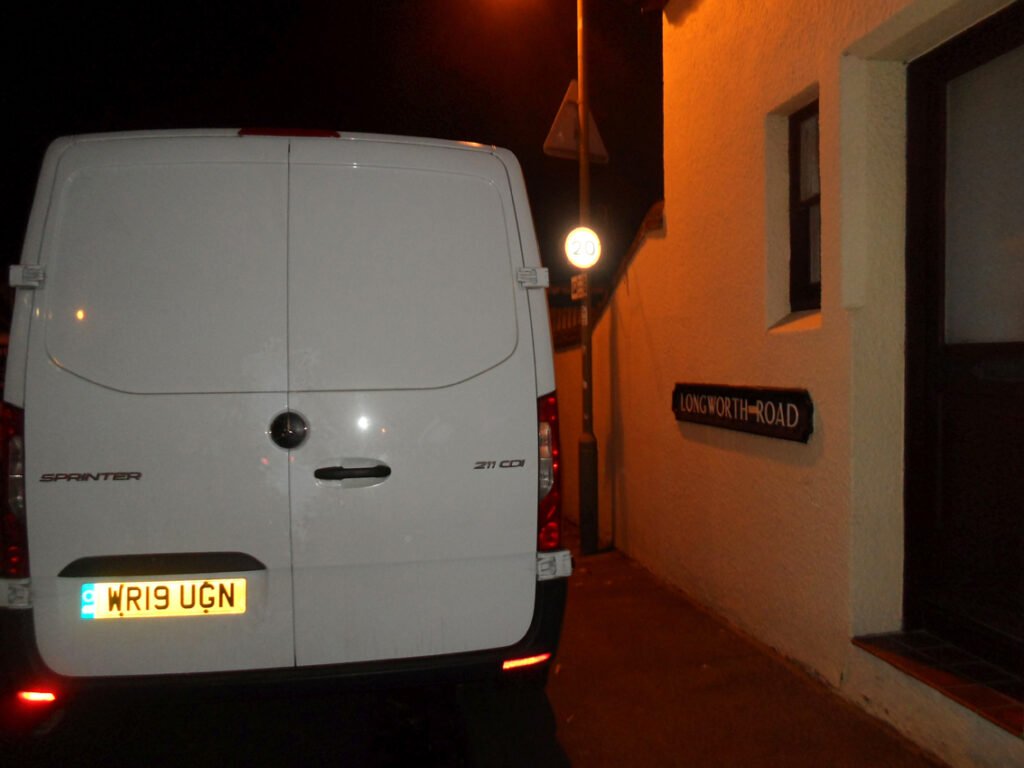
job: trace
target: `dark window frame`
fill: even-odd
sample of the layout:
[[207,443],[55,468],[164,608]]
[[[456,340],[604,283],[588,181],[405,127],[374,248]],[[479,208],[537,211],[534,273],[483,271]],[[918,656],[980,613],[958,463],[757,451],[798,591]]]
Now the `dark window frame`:
[[821,309],[820,259],[821,247],[819,225],[817,248],[819,259],[818,269],[819,275],[818,280],[812,280],[811,254],[813,245],[811,241],[810,228],[812,212],[816,208],[820,211],[820,138],[815,149],[816,164],[819,175],[817,192],[806,197],[801,194],[802,165],[801,126],[809,117],[819,118],[819,104],[816,100],[789,116],[789,139],[790,245],[790,286],[789,295],[791,312]]

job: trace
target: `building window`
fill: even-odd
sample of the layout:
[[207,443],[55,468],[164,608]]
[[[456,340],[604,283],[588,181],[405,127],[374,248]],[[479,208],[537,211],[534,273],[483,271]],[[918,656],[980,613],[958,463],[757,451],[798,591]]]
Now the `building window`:
[[821,305],[821,267],[819,149],[819,119],[818,102],[816,101],[790,116],[789,123],[790,209],[790,307],[792,312],[819,309]]

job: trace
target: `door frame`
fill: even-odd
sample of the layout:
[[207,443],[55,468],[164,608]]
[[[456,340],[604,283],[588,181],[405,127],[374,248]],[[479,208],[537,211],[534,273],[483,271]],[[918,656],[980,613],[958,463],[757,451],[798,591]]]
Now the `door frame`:
[[940,565],[933,555],[941,498],[941,444],[939,402],[929,386],[938,368],[937,349],[945,343],[944,313],[945,265],[946,85],[954,79],[1024,44],[1024,3],[1014,3],[907,66],[906,394],[904,499],[905,503],[904,630],[925,628],[952,641],[967,645],[992,661],[1012,666],[1020,663],[1020,649],[994,633],[986,633],[978,627],[967,629],[933,609],[925,598],[927,584]]

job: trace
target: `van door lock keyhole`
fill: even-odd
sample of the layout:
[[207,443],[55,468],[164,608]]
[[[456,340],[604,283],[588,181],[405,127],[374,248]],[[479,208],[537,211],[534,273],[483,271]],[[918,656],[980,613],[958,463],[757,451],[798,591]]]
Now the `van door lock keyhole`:
[[274,443],[284,449],[291,450],[301,445],[305,440],[308,434],[308,425],[303,417],[293,411],[285,411],[274,418],[270,426],[269,434]]

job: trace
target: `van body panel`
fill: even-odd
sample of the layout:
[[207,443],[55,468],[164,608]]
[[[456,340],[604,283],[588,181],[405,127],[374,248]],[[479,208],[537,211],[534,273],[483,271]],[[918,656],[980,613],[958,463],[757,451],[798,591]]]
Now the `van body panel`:
[[[15,295],[10,328],[8,353],[4,385],[4,400],[17,407],[24,407],[25,374],[27,366],[28,340],[35,300],[35,290],[18,290]],[[74,139],[66,137],[55,140],[49,147],[44,157],[30,213],[20,261],[22,265],[38,265],[42,238],[42,231],[48,216],[57,165],[65,149],[74,143]]]
[[[421,392],[291,393],[291,406],[310,421],[309,442],[293,452],[291,464],[295,598],[296,654],[299,665],[338,663],[432,655],[512,645],[524,635],[532,619],[536,565],[536,428],[516,416],[529,406],[530,392],[520,384],[533,373],[517,359],[459,386]],[[392,471],[387,478],[367,488],[360,480],[320,481],[313,476],[317,467],[366,465],[382,463]],[[507,366],[520,368],[518,377],[501,369]]]
[[407,389],[442,387],[464,380],[500,363],[514,351],[517,341],[513,276],[504,201],[493,179],[479,174],[498,165],[485,155],[472,169],[442,170],[421,162],[418,167],[386,166],[370,152],[344,164],[292,164],[289,266],[290,320],[290,388],[297,391]]
[[[77,137],[54,142],[45,161],[22,260],[45,268],[41,285],[18,290],[6,399],[25,408],[26,494],[32,597],[32,639],[40,663],[68,680],[291,669],[414,667],[478,665],[507,649],[557,642],[563,596],[540,607],[537,577],[538,397],[555,389],[545,296],[516,282],[519,267],[541,265],[520,172],[511,154],[490,147],[391,137],[303,138],[195,131]],[[90,620],[82,618],[83,589],[93,582],[165,582],[245,578],[245,613]],[[296,447],[276,446],[269,425],[285,411],[299,415],[309,427]],[[175,572],[174,563],[258,562],[254,569]],[[317,479],[319,469],[386,467],[377,477]],[[103,564],[150,561],[167,568],[132,574]]]
[[[326,142],[295,139],[291,154],[289,254],[289,405],[310,423],[310,439],[291,456],[296,658],[300,666],[428,656],[508,646],[524,636],[532,619],[535,583],[537,438],[535,422],[522,419],[535,405],[532,344],[519,342],[532,336],[526,294],[515,282],[515,268],[524,264],[505,167],[487,151],[404,145],[373,141]],[[313,472],[327,466],[365,466],[377,462],[392,473],[372,486],[361,480],[317,481]],[[478,465],[504,461],[505,468],[477,469]]]
[[[509,647],[524,637],[533,617],[534,589],[536,585],[536,556],[529,560],[523,557],[362,565],[331,569],[313,579],[295,575],[298,603],[296,649],[299,666],[421,658]],[[313,601],[329,601],[340,608],[323,612]],[[523,590],[528,591],[527,612],[523,614]],[[333,580],[334,590],[326,587]]]
[[[293,663],[287,460],[266,438],[272,416],[287,408],[286,345],[287,322],[286,261],[287,150],[266,141],[243,147],[235,138],[191,138],[80,141],[66,146],[58,159],[38,256],[47,278],[33,293],[36,309],[27,364],[26,417],[28,527],[37,641],[44,662],[64,675],[124,675],[264,667]],[[81,557],[237,550],[265,563],[267,572],[252,576],[245,616],[86,621],[80,615],[82,580],[57,575],[71,562]],[[146,575],[146,581],[181,579],[181,575]]]
[[[513,202],[516,223],[513,229],[522,251],[524,265],[528,267],[540,267],[541,263],[539,246],[536,239],[532,216],[521,168],[514,154],[506,149],[494,148],[494,156],[504,166]],[[546,291],[532,290],[527,292],[534,353],[536,391],[539,395],[555,391],[554,357]]]
[[[134,393],[284,391],[287,387],[285,352],[287,324],[286,264],[287,154],[280,151],[278,162],[250,161],[193,162],[191,155],[177,162],[159,156],[146,160],[123,157],[116,142],[105,142],[90,150],[88,159],[66,156],[56,188],[53,221],[47,228],[43,255],[48,273],[44,307],[47,349],[54,363],[102,386]],[[210,144],[238,144],[228,139],[186,142],[204,150]]]
[[[257,668],[293,664],[291,569],[289,538],[287,457],[268,442],[265,432],[268,415],[285,409],[285,394],[203,395],[126,395],[93,384],[55,366],[38,346],[32,349],[26,410],[26,457],[28,528],[36,636],[41,657],[50,668],[63,675],[127,675]],[[267,570],[248,574],[248,605],[245,615],[84,621],[81,617],[81,585],[88,582],[164,581],[224,576],[233,574],[152,574],[136,577],[116,573],[78,578],[59,575],[79,558],[191,552],[242,552],[265,564]]]

